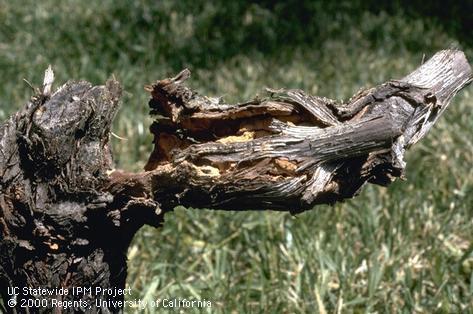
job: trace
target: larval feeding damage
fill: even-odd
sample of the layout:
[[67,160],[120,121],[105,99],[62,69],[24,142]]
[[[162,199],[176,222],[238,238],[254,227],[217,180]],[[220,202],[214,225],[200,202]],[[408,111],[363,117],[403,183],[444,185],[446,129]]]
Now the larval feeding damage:
[[[403,153],[426,134],[448,105],[453,96],[472,80],[472,71],[462,51],[442,51],[407,77],[358,93],[345,104],[307,94],[298,90],[268,90],[265,97],[234,105],[224,103],[221,99],[204,97],[184,86],[191,72],[185,70],[176,77],[159,81],[147,88],[152,96],[150,106],[156,120],[151,127],[154,138],[154,149],[144,171],[137,174],[115,169],[109,142],[113,118],[118,108],[121,91],[120,83],[112,79],[103,86],[95,86],[85,81],[69,82],[52,92],[53,72],[48,70],[41,90],[27,104],[0,127],[0,293],[4,305],[12,298],[6,287],[62,287],[68,291],[75,286],[85,288],[72,294],[39,295],[18,289],[18,299],[40,307],[44,301],[49,305],[80,311],[84,304],[93,304],[103,312],[121,313],[126,301],[123,294],[114,292],[113,287],[124,289],[126,274],[126,250],[133,236],[144,225],[161,226],[165,214],[177,205],[235,210],[270,209],[300,212],[320,203],[332,203],[355,195],[366,182],[386,185],[402,175],[405,165]],[[23,313],[20,303],[13,306],[12,312]],[[106,293],[86,293],[97,287]],[[39,312],[49,313],[50,309],[44,307]]]
[[366,182],[384,185],[403,175],[404,167],[403,154],[408,147],[419,140],[443,111],[454,94],[471,79],[471,71],[463,53],[459,51],[442,51],[407,77],[400,80],[393,80],[373,88],[359,92],[346,103],[342,104],[330,99],[309,95],[300,90],[267,90],[266,95],[244,103],[228,104],[221,99],[202,96],[184,85],[191,72],[186,69],[173,78],[164,79],[146,87],[152,97],[149,103],[155,121],[151,127],[155,146],[145,169],[160,177],[164,166],[173,168],[182,181],[173,179],[180,204],[213,208],[262,208],[301,211],[320,203],[328,203],[354,196]]

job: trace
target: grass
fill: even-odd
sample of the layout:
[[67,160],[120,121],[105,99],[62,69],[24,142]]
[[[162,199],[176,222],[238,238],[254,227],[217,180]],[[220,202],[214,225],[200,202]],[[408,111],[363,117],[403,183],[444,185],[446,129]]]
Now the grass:
[[[163,229],[142,228],[129,249],[129,273],[127,283],[133,290],[132,299],[190,298],[212,300],[213,308],[201,312],[242,313],[352,313],[473,312],[473,130],[472,91],[471,86],[457,96],[445,114],[427,137],[407,154],[407,182],[394,182],[388,189],[369,185],[356,199],[333,206],[320,206],[309,212],[293,217],[288,214],[271,212],[224,212],[179,208],[167,215]],[[245,1],[226,2],[172,1],[103,1],[92,4],[84,1],[0,1],[0,119],[4,119],[25,103],[31,93],[22,78],[39,85],[44,68],[53,63],[58,83],[74,77],[100,84],[113,74],[123,83],[126,92],[112,131],[128,140],[112,139],[117,166],[131,170],[141,170],[151,150],[151,139],[147,131],[150,122],[144,85],[189,67],[193,74],[190,85],[204,94],[223,95],[229,101],[247,100],[266,87],[293,87],[333,98],[346,99],[360,88],[403,76],[418,66],[423,56],[451,46],[463,49],[472,61],[473,49],[458,38],[465,38],[450,30],[446,22],[392,8],[373,10],[357,2],[343,1],[331,4],[288,1],[278,4],[263,0],[259,5]],[[161,310],[148,308],[148,313]]]

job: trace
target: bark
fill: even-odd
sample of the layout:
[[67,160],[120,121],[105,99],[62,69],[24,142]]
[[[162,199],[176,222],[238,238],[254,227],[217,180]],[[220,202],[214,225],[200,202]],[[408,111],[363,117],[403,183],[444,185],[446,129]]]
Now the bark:
[[[150,108],[155,120],[150,129],[154,136],[154,149],[143,173],[131,173],[113,169],[112,153],[109,146],[110,126],[117,109],[121,91],[119,83],[112,79],[103,86],[94,86],[86,82],[69,82],[51,94],[52,72],[47,71],[44,85],[24,108],[0,126],[0,293],[4,302],[4,312],[26,312],[19,306],[8,308],[8,287],[41,287],[70,289],[68,295],[42,296],[18,295],[17,300],[24,298],[90,302],[90,309],[81,307],[78,302],[73,310],[89,312],[119,312],[122,307],[108,302],[108,306],[96,307],[95,300],[122,301],[123,295],[113,296],[94,293],[83,295],[74,293],[73,287],[125,288],[126,274],[126,250],[135,232],[145,224],[160,226],[164,213],[178,205],[233,210],[282,210],[296,213],[313,208],[315,204],[331,203],[355,196],[365,183],[387,185],[403,175],[405,164],[403,157],[406,150],[426,134],[448,106],[453,96],[471,81],[473,76],[471,68],[462,52],[449,50],[440,52],[408,76],[359,92],[346,103],[309,95],[300,90],[267,90],[265,95],[244,103],[226,104],[221,99],[202,96],[184,85],[191,73],[186,69],[173,78],[158,81],[146,88],[151,93]],[[31,307],[30,312],[52,311],[41,307]]]

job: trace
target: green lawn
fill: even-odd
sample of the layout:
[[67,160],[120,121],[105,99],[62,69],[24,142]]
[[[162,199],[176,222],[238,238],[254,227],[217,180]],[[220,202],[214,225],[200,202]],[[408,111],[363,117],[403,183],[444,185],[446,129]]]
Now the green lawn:
[[[211,312],[234,313],[336,313],[441,312],[446,313],[473,312],[473,91],[470,86],[459,94],[431,133],[407,154],[407,181],[394,183],[388,188],[369,186],[357,198],[332,207],[322,206],[297,216],[273,212],[226,212],[179,208],[167,215],[163,229],[142,228],[130,247],[128,282],[135,298],[150,300],[160,298],[193,298],[213,301]],[[397,6],[367,11],[359,2],[343,1],[327,5],[305,1],[289,1],[275,5],[265,0],[258,5],[245,1],[78,1],[34,0],[14,1],[0,0],[0,120],[4,119],[27,101],[32,92],[22,79],[40,85],[44,69],[52,63],[58,84],[70,79],[84,79],[100,85],[113,74],[125,86],[125,94],[112,132],[128,140],[112,139],[117,166],[135,171],[142,168],[152,148],[146,95],[143,86],[157,79],[169,76],[187,66],[193,73],[189,84],[204,94],[224,97],[230,101],[248,100],[266,87],[290,87],[337,99],[346,99],[360,88],[403,76],[418,66],[424,55],[431,56],[435,51],[453,46],[465,51],[471,63],[473,59],[473,44],[463,41],[471,30],[461,29],[456,21],[423,17]]]

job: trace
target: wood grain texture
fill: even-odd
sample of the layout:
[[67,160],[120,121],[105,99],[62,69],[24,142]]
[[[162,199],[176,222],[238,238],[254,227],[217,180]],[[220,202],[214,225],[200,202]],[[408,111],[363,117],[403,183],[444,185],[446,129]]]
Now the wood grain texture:
[[[472,71],[462,51],[445,50],[438,53],[426,63],[407,76],[358,93],[345,103],[310,95],[300,90],[267,90],[265,96],[237,104],[226,104],[222,99],[203,96],[183,85],[191,73],[186,69],[173,78],[158,81],[146,88],[151,93],[150,108],[156,119],[150,129],[154,136],[154,149],[143,173],[130,173],[114,169],[109,142],[110,129],[122,91],[118,82],[110,80],[103,86],[94,86],[86,82],[68,82],[53,93],[51,87],[54,76],[51,70],[46,71],[44,87],[21,110],[0,126],[0,293],[5,303],[10,298],[6,287],[111,287],[124,288],[126,275],[126,250],[135,232],[145,224],[161,226],[165,212],[172,210],[176,205],[237,210],[281,210],[295,213],[313,208],[316,204],[336,202],[356,195],[366,182],[384,185],[403,175],[405,150],[425,136],[447,107],[455,94],[472,80]],[[74,295],[65,296],[50,296],[59,300],[123,300],[123,296]],[[122,312],[122,307],[101,307],[102,312]],[[2,310],[17,313],[25,312],[20,307]],[[31,312],[50,312],[50,309],[35,309]]]
[[306,94],[300,90],[267,90],[267,96],[238,104],[228,104],[217,98],[204,97],[183,85],[191,73],[186,69],[175,77],[159,81],[147,88],[152,97],[150,104],[152,114],[158,115],[151,129],[155,137],[155,148],[146,167],[158,183],[164,175],[173,185],[178,197],[173,202],[158,189],[154,191],[157,200],[166,198],[165,208],[177,205],[223,209],[271,209],[298,212],[312,208],[315,204],[330,203],[354,196],[366,182],[385,185],[402,176],[405,166],[403,158],[406,149],[423,137],[448,106],[453,96],[472,79],[471,69],[462,51],[449,50],[440,52],[412,73],[399,80],[391,80],[381,85],[358,93],[345,103]]

